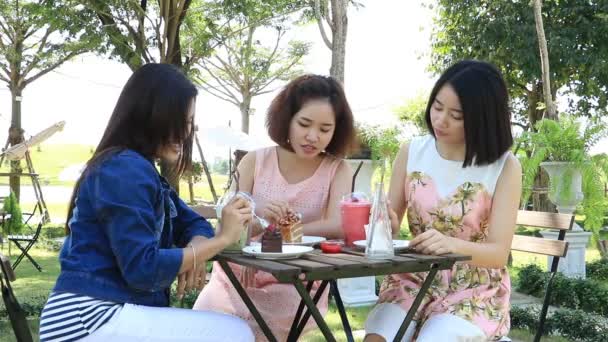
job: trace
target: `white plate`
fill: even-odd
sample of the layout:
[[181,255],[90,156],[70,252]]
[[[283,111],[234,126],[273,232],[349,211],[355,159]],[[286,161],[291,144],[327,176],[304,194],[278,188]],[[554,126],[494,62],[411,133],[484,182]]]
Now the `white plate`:
[[[295,245],[308,246],[312,246],[316,244],[327,240],[326,239],[325,237],[315,236],[303,236],[301,242],[283,243],[283,245]],[[260,241],[254,241],[250,243],[252,246],[259,245],[260,245]]]
[[275,253],[261,252],[261,245],[253,245],[242,248],[244,254],[250,255],[260,259],[290,259],[297,258],[306,253],[313,251],[313,248],[308,246],[294,245],[282,245],[282,253]]
[[284,245],[297,245],[308,246],[312,246],[323,241],[327,241],[325,237],[315,236],[308,236],[304,235],[301,242],[284,243]]
[[[407,249],[409,245],[409,240],[393,240],[393,243],[394,249],[398,251]],[[354,245],[360,248],[366,249],[366,240],[359,240],[354,242]]]

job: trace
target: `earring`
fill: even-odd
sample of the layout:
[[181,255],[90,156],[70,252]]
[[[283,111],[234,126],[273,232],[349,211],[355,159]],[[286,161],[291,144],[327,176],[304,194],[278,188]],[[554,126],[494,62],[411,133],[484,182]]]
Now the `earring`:
[[290,140],[288,137],[286,141],[288,145],[289,143],[290,145]]

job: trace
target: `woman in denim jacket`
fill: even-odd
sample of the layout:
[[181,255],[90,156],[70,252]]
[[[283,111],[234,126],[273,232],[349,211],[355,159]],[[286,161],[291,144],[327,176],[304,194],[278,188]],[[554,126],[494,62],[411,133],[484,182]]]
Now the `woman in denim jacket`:
[[76,185],[70,203],[66,227],[67,237],[60,254],[61,272],[41,315],[40,328],[41,341],[214,341],[253,341],[253,335],[246,323],[235,317],[216,313],[169,308],[169,288],[177,276],[179,298],[186,291],[196,288],[201,289],[205,279],[205,262],[239,237],[241,232],[251,219],[251,209],[246,201],[237,198],[222,210],[222,231],[215,236],[209,223],[186,205],[159,174],[154,164],[154,159],[163,159],[176,164],[175,172],[181,173],[191,163],[192,133],[197,89],[176,67],[165,64],[148,64],[136,71],[124,87],[100,143]]

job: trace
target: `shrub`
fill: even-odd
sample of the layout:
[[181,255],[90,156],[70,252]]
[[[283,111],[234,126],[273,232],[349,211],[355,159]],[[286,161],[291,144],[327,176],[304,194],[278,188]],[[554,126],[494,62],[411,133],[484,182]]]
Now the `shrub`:
[[20,233],[23,227],[23,221],[21,209],[16,197],[12,190],[9,195],[4,202],[3,209],[6,213],[10,214],[11,216],[4,225],[2,233],[6,236],[10,234],[15,234]]
[[[550,304],[574,309],[578,309],[603,315],[608,315],[608,289],[599,281],[592,279],[586,279],[568,278],[557,272],[553,281],[550,300]],[[549,277],[549,274],[540,269],[536,264],[524,266],[520,271],[517,289],[520,292],[543,298]]]
[[587,277],[595,279],[600,280],[608,281],[608,258],[603,258],[593,262],[586,265],[586,273]]
[[538,265],[534,264],[530,264],[522,268],[519,273],[519,280],[517,290],[522,293],[536,296],[540,296],[544,293],[548,277],[548,274],[541,269]]
[[[545,323],[543,331],[544,335],[558,334],[570,340],[591,342],[600,341],[605,341],[605,336],[608,336],[608,320],[600,316],[587,313],[581,310],[564,309],[562,308],[550,313]],[[540,306],[525,307],[511,307],[511,324],[512,328],[526,329],[535,332],[537,328],[540,315]]]
[[52,239],[66,236],[65,227],[65,225],[61,224],[62,225],[54,224],[47,224],[42,228],[41,235],[47,238]]
[[[17,298],[18,301],[28,317],[39,317],[46,302],[49,296],[40,294],[35,296],[29,297],[21,297]],[[3,302],[0,301],[0,320],[8,319],[8,314],[5,307]]]

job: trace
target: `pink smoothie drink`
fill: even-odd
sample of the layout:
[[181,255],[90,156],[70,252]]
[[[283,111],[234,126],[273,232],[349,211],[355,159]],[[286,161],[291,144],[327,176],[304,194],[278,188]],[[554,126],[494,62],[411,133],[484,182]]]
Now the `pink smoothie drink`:
[[369,219],[371,207],[371,202],[365,199],[361,199],[345,197],[340,203],[342,223],[342,227],[344,232],[346,246],[354,246],[354,242],[360,240],[366,240],[366,237],[364,225],[369,224]]

